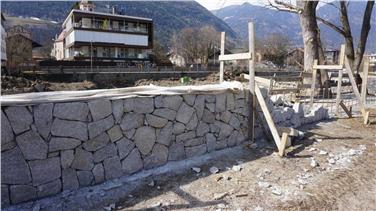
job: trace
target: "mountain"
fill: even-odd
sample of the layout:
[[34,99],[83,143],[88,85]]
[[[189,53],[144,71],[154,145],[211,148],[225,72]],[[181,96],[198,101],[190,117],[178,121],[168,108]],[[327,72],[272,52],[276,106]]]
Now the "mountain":
[[[300,28],[299,17],[295,14],[279,11],[261,6],[251,5],[253,4],[245,3],[241,5],[234,5],[222,8],[222,9],[212,11],[215,15],[225,21],[240,37],[244,39],[248,36],[247,27],[247,22],[254,20],[256,37],[261,38],[272,33],[277,33],[285,35],[297,46],[302,46],[301,30]],[[353,37],[359,37],[362,23],[363,14],[366,3],[352,1],[350,4],[348,12],[351,24]],[[324,43],[324,45],[330,48],[339,48],[339,45],[344,42],[341,35],[324,25],[320,23],[319,24],[321,31],[321,37]],[[323,5],[318,9],[317,13],[319,16],[331,21],[340,26],[339,17],[339,13],[338,9],[330,5]],[[376,51],[376,8],[374,8],[371,23],[371,29],[368,37],[367,48],[368,51]]]
[[[126,15],[152,18],[154,22],[155,36],[163,45],[167,45],[173,33],[187,27],[198,27],[206,25],[211,25],[219,31],[225,31],[232,37],[236,37],[236,33],[223,21],[214,15],[195,1],[166,1],[162,2],[148,1],[95,1],[95,10],[108,12],[112,6],[116,6],[117,10]],[[2,1],[1,9],[6,15],[26,18],[34,17],[49,21],[54,21],[62,23],[70,11],[75,2],[69,1]],[[55,27],[51,27],[50,31],[55,32],[56,31]],[[46,39],[51,39],[54,37],[44,37],[42,41]],[[31,31],[36,28],[34,27],[30,26]],[[32,36],[37,36],[34,32]]]

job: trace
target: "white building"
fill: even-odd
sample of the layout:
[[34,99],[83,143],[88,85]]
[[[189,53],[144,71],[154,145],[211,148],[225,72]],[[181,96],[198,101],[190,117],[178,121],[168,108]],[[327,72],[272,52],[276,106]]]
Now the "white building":
[[152,19],[137,17],[114,14],[97,12],[93,11],[94,5],[83,0],[80,4],[80,9],[73,9],[69,14],[63,23],[63,30],[55,41],[52,55],[58,60],[86,60],[109,61],[149,60],[149,55],[153,46],[153,24]]

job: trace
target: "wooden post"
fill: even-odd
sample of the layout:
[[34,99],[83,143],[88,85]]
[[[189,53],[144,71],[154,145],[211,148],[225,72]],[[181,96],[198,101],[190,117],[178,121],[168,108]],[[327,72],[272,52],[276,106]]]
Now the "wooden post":
[[368,84],[368,80],[369,64],[370,62],[368,57],[364,57],[363,66],[363,76],[362,81],[361,96],[362,102],[365,106],[366,102],[367,88]]
[[249,53],[251,54],[251,58],[249,60],[249,103],[250,107],[249,118],[249,137],[251,142],[255,141],[254,140],[254,134],[255,118],[256,106],[255,85],[255,41],[254,26],[252,22],[248,23],[249,44]]
[[[225,32],[221,32],[221,55],[223,56],[225,53]],[[222,83],[224,79],[224,61],[220,61],[220,83]]]
[[343,69],[340,69],[338,73],[337,84],[337,88],[336,105],[336,116],[339,117],[339,107],[341,100],[342,83],[343,73]]
[[317,71],[316,67],[318,63],[318,60],[314,60],[313,68],[312,73],[312,78],[311,91],[310,95],[311,93],[310,102],[310,107],[313,108],[314,97],[315,93],[316,81],[317,75]]
[[357,86],[348,60],[346,58],[345,60],[345,64],[346,70],[350,80],[353,90],[353,91],[361,109],[361,112],[364,120],[364,124],[368,124],[369,116],[369,112],[366,111],[363,103]]

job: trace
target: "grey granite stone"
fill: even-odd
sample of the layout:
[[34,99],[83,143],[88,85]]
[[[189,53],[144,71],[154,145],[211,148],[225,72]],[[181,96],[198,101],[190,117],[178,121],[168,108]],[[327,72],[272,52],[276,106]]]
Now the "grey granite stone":
[[137,148],[134,148],[131,152],[122,162],[122,168],[125,174],[131,174],[136,172],[142,169],[143,167],[143,162],[141,158],[140,154]]
[[82,148],[78,148],[75,150],[75,154],[74,159],[71,165],[72,168],[82,170],[91,170],[93,167],[94,166],[93,157],[92,153],[89,152],[82,149]]
[[11,202],[14,204],[31,200],[36,198],[37,197],[37,193],[36,189],[32,186],[26,185],[14,185],[10,186],[10,194]]
[[184,159],[185,157],[184,143],[173,143],[169,148],[169,153],[168,160],[175,161]]
[[61,175],[60,158],[56,157],[52,157],[47,159],[41,160],[30,161],[29,164],[33,181],[33,185],[37,185],[44,184],[59,178]]
[[17,147],[16,147],[12,149],[1,153],[1,167],[3,170],[1,173],[1,180],[2,184],[27,184],[31,182],[31,176],[29,168],[19,148]]
[[67,168],[62,170],[62,176],[63,190],[75,190],[79,188],[79,182],[77,177],[76,170],[75,169]]
[[14,106],[10,107],[5,108],[5,112],[11,125],[13,130],[15,134],[19,134],[30,129],[30,125],[31,125],[33,121],[33,117],[32,116],[26,107],[22,106]]
[[135,103],[134,110],[137,113],[152,113],[154,110],[154,99],[151,97],[138,97],[134,99],[134,105]]
[[110,129],[107,131],[108,136],[109,135],[111,142],[114,142],[122,138],[123,136],[123,135],[122,131],[119,125],[116,125],[114,126]]
[[110,141],[110,139],[107,133],[103,133],[98,136],[94,138],[83,143],[82,146],[83,146],[85,150],[90,151],[95,151],[107,145]]
[[94,162],[97,163],[103,161],[104,159],[112,157],[117,156],[117,147],[116,149],[115,144],[110,144],[100,149],[95,152],[94,151],[93,159],[94,157]]
[[186,155],[188,158],[191,157],[197,156],[205,154],[207,150],[206,148],[206,144],[203,144],[201,145],[189,147],[185,147],[185,151]]
[[151,155],[150,155],[145,158],[144,159],[144,168],[147,169],[148,169],[163,165],[164,164],[167,162],[168,154],[168,149],[166,146],[159,144],[155,144],[155,145],[153,148]]
[[92,171],[94,178],[95,184],[97,184],[101,183],[105,181],[104,170],[102,163],[99,163],[95,165]]
[[16,141],[22,152],[26,160],[44,159],[47,158],[48,145],[46,143],[37,133],[31,130],[30,130],[16,137]]
[[106,180],[117,178],[121,176],[122,174],[122,166],[120,162],[120,158],[117,156],[109,158],[108,158],[103,161],[104,168],[105,172],[105,176]]
[[52,124],[53,117],[52,112],[53,112],[54,104],[52,103],[44,103],[46,104],[41,104],[34,106],[34,118],[35,124],[39,134],[40,134],[46,141],[50,133]]
[[143,126],[145,127],[141,127],[136,130],[135,139],[135,143],[140,152],[144,155],[148,154],[152,149],[156,140],[155,128],[149,127]]
[[68,103],[56,103],[54,108],[53,115],[58,118],[68,120],[87,121],[88,117],[89,109],[87,103],[79,102],[70,102]]
[[165,126],[167,124],[168,120],[151,114],[146,114],[146,120],[149,125],[156,128],[161,128]]
[[110,101],[109,100],[99,99],[97,100],[89,101],[88,104],[93,121],[97,121],[106,117],[112,114],[112,106]]
[[63,150],[62,152],[61,150],[60,159],[61,165],[63,169],[68,168],[70,167],[74,159],[74,150]]
[[77,175],[79,183],[80,186],[82,187],[89,186],[93,183],[94,179],[94,177],[91,171],[77,171]]
[[58,193],[61,192],[62,188],[61,180],[59,179],[58,179],[51,182],[41,185],[37,187],[37,194],[38,198],[41,198],[53,195]]
[[73,149],[80,145],[81,143],[81,141],[77,139],[71,138],[66,138],[52,137],[49,143],[49,152],[51,152],[63,150]]
[[124,112],[123,100],[113,100],[112,103],[112,111],[115,121],[116,124],[120,123],[120,122],[122,118],[122,116]]
[[122,159],[126,157],[132,150],[135,146],[135,144],[131,141],[125,138],[122,139],[116,142],[116,144],[119,154],[120,159]]
[[56,118],[55,119],[52,125],[51,134],[55,136],[66,137],[76,138],[81,140],[84,141],[88,140],[88,137],[87,124],[82,122],[74,121],[63,120]]
[[97,136],[106,131],[114,126],[114,120],[112,115],[111,115],[104,119],[103,119],[93,122],[92,122],[88,124],[88,128],[89,136],[91,139]]
[[140,114],[132,113],[128,113],[124,115],[124,117],[121,122],[120,126],[123,131],[132,130],[130,129],[135,129],[143,125],[144,123],[144,115]]
[[168,122],[157,134],[157,138],[156,142],[160,143],[166,146],[169,146],[172,138],[172,130],[173,132],[172,122]]
[[178,111],[176,116],[176,120],[182,123],[187,124],[191,118],[195,110],[191,107],[186,104],[187,103],[182,103]]
[[176,116],[176,111],[168,108],[158,108],[160,109],[155,109],[153,113],[155,115],[166,119],[171,121],[175,120]]

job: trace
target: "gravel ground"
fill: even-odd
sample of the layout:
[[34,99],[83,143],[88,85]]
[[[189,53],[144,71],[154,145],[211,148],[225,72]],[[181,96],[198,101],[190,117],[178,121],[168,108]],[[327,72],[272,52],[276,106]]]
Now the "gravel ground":
[[[294,146],[289,148],[287,157],[281,158],[274,153],[275,147],[271,144],[263,142],[241,146],[179,163],[172,163],[153,171],[145,172],[135,175],[130,178],[122,178],[100,185],[82,189],[72,192],[65,192],[53,197],[12,207],[4,210],[181,210],[355,210],[376,210],[376,141],[376,116],[372,115],[372,125],[364,126],[361,118],[341,119],[304,126],[301,130],[306,132],[306,136],[303,140],[295,141]],[[195,167],[195,171],[190,168]]]

